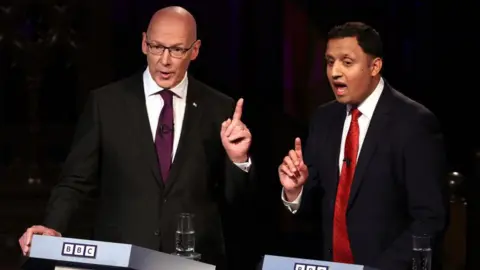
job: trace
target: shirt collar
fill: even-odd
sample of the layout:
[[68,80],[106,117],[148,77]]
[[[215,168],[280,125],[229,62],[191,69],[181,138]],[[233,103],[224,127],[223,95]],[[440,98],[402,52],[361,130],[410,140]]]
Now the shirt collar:
[[[382,92],[383,92],[384,86],[384,82],[383,78],[380,78],[380,80],[373,92],[357,107],[358,109],[362,114],[362,116],[366,116],[367,118],[371,119]],[[351,105],[347,105],[347,112],[349,113],[352,108],[352,106]]]

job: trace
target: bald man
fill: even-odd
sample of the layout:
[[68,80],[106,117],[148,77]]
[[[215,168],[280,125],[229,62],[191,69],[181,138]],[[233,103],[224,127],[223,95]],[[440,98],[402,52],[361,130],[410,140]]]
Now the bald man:
[[71,151],[67,158],[58,184],[53,190],[50,199],[44,224],[30,227],[19,240],[23,253],[27,255],[33,234],[59,236],[68,234],[69,222],[83,200],[95,190],[99,195],[94,234],[94,240],[126,243],[170,253],[175,251],[175,236],[178,214],[190,213],[195,215],[196,250],[205,262],[220,265],[224,262],[225,256],[221,214],[250,188],[251,161],[248,154],[252,135],[241,119],[243,100],[237,102],[189,76],[187,70],[191,61],[196,59],[199,53],[201,41],[197,39],[195,18],[187,11],[179,7],[168,7],[155,13],[142,40],[142,50],[146,57],[148,66],[144,72],[91,92],[84,112],[79,121]]

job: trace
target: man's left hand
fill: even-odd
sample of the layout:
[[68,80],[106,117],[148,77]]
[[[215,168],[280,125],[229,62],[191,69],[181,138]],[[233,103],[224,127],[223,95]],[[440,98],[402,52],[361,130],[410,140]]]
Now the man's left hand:
[[238,100],[232,119],[228,119],[222,123],[221,130],[220,134],[222,143],[225,149],[227,154],[232,162],[237,163],[247,162],[249,157],[248,158],[248,153],[251,143],[251,134],[249,130],[246,126],[241,120],[242,113],[243,109],[243,104],[244,100],[242,98]]

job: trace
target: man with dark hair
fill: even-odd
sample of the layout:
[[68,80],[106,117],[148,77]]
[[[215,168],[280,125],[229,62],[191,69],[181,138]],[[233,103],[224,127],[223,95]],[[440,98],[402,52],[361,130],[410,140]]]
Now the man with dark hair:
[[371,27],[363,23],[351,22],[334,28],[329,32],[326,52],[327,76],[337,99],[321,106],[314,112],[306,145],[303,149],[299,138],[295,139],[295,146],[288,154],[279,168],[279,177],[283,186],[282,199],[289,210],[297,215],[308,213],[320,214],[322,218],[322,227],[324,258],[336,262],[360,264],[388,270],[407,270],[412,260],[412,236],[427,234],[436,239],[446,227],[446,209],[443,180],[445,165],[445,155],[442,136],[437,119],[427,108],[396,91],[380,75],[383,63],[382,43],[378,33]]

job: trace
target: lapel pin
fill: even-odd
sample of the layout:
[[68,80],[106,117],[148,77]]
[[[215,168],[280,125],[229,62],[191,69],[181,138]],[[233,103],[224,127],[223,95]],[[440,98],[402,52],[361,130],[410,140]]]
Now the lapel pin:
[[196,107],[197,107],[197,105],[194,101],[193,103],[193,106]]

